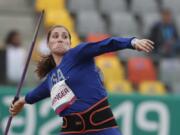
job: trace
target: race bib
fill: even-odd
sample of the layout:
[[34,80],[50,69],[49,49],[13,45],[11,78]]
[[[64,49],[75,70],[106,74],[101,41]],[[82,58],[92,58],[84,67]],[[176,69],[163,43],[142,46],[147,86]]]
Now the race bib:
[[61,80],[63,81],[60,81],[53,86],[51,90],[51,103],[52,107],[56,113],[57,114],[58,114],[63,111],[63,110],[67,108],[75,102],[76,98],[75,94],[73,92],[65,82],[65,80]]

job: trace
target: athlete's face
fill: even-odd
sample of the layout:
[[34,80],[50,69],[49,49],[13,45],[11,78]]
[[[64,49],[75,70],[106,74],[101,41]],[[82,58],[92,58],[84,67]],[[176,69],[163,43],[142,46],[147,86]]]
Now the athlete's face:
[[51,32],[51,33],[49,37],[48,45],[50,49],[52,54],[61,55],[63,55],[70,49],[71,43],[68,31],[65,28],[61,27],[58,27],[54,28]]

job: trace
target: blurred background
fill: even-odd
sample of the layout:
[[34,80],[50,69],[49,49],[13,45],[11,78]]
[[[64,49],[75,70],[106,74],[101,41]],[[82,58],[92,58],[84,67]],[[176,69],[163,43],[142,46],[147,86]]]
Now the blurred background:
[[[153,52],[148,54],[132,50],[125,50],[117,52],[105,54],[96,58],[96,63],[103,82],[109,93],[109,99],[115,116],[124,135],[179,135],[180,131],[179,127],[180,123],[180,38],[180,0],[30,0],[0,0],[0,101],[0,135],[3,131],[9,114],[8,107],[16,90],[17,85],[20,80],[30,46],[38,16],[41,10],[45,9],[45,14],[27,73],[22,94],[24,94],[36,86],[40,81],[34,72],[36,68],[37,61],[40,61],[41,56],[49,54],[49,50],[46,44],[46,33],[50,27],[57,24],[62,25],[68,28],[72,36],[72,47],[76,46],[81,42],[96,42],[112,36],[146,38],[148,38],[155,42],[155,48]],[[33,106],[26,107],[24,111],[13,120],[12,127],[10,131],[10,135],[53,135],[58,134],[59,128],[62,120],[57,118],[50,108],[49,100],[46,100]]]

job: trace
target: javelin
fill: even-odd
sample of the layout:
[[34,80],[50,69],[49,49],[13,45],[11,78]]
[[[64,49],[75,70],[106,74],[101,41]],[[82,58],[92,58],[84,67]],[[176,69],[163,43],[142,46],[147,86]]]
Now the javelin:
[[[17,91],[15,96],[13,100],[13,104],[14,103],[19,99],[19,97],[21,90],[26,74],[27,70],[31,57],[32,53],[35,43],[38,33],[42,19],[44,14],[44,10],[43,10],[40,15],[39,19],[37,23],[34,35],[31,46],[27,59],[25,65],[21,79],[20,83],[19,83]],[[5,133],[4,135],[8,135],[8,133],[11,123],[13,117],[11,116],[13,115],[11,115],[8,120],[8,122],[6,126]]]

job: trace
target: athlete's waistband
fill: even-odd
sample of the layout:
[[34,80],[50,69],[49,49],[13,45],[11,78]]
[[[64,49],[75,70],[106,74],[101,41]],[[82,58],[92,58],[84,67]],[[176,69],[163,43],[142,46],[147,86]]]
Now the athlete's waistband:
[[88,109],[82,112],[78,113],[73,113],[67,116],[64,116],[63,119],[62,133],[65,134],[69,134],[69,133],[73,134],[80,133],[85,133],[95,131],[99,131],[112,127],[117,127],[117,125],[111,110],[108,103],[107,97],[105,98],[104,98],[92,106]]

